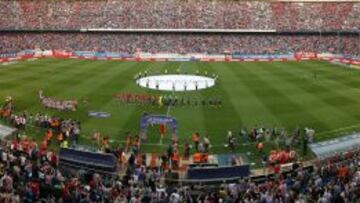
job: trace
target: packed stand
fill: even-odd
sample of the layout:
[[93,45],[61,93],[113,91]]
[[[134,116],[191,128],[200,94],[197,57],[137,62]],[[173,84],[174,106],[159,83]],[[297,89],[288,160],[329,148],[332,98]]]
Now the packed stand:
[[285,2],[218,0],[213,1],[203,0],[192,0],[188,1],[176,0],[135,0],[113,1],[10,1],[1,0],[0,5],[0,27],[4,29],[69,29],[92,28],[200,28],[251,29],[271,29],[291,31],[312,30],[359,30],[360,3],[354,2]]
[[359,170],[360,152],[357,150],[316,162],[310,169],[303,167],[301,163],[293,166],[293,170],[289,173],[284,174],[279,172],[263,181],[259,181],[255,179],[241,179],[237,182],[211,186],[203,186],[196,184],[177,186],[172,184],[166,185],[162,180],[166,174],[157,168],[153,168],[143,162],[144,157],[140,158],[132,154],[124,163],[126,173],[115,178],[107,175],[81,170],[76,172],[60,167],[57,153],[42,147],[38,147],[36,143],[24,136],[23,138],[5,142],[1,146],[0,172],[2,176],[0,180],[0,201],[33,202],[40,200],[44,202],[53,202],[60,199],[66,202],[192,202],[270,202],[356,202],[360,197],[360,174]]
[[360,197],[360,173],[359,169],[360,153],[358,149],[344,154],[340,154],[325,160],[319,161],[313,167],[307,168],[300,164],[296,164],[290,173],[277,173],[274,177],[269,176],[265,181],[259,181],[242,179],[237,183],[223,184],[218,187],[205,186],[197,190],[192,189],[190,190],[197,194],[195,197],[198,201],[205,202],[243,202],[247,203],[256,202],[264,202],[268,203],[277,202],[351,202],[357,202]]
[[51,33],[44,33],[40,34],[30,33],[4,33],[0,35],[0,50],[3,52],[17,52],[26,49],[40,48],[44,50],[92,51],[110,51],[133,54],[138,51],[154,53],[164,52],[171,53],[211,53],[213,54],[224,53],[224,51],[237,52],[244,54],[272,54],[302,52],[328,52],[336,54],[340,54],[360,55],[360,35],[283,35],[259,34],[255,35],[247,34],[242,34],[238,35],[234,34],[221,35],[205,34],[128,34],[115,33],[111,34],[107,33],[63,33],[59,34]]

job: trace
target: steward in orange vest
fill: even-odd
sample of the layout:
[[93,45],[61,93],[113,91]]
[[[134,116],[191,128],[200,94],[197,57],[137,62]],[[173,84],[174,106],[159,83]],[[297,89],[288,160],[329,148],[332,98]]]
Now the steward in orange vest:
[[46,141],[49,142],[50,142],[53,136],[53,133],[51,129],[50,128],[47,132],[46,137]]
[[193,157],[193,162],[196,163],[201,163],[202,156],[201,153],[197,152],[196,152]]
[[57,139],[59,144],[61,144],[61,143],[64,139],[63,133],[61,131],[58,135]]
[[175,168],[175,170],[179,168],[180,156],[179,151],[177,150],[175,150],[172,156],[172,165],[174,170]]

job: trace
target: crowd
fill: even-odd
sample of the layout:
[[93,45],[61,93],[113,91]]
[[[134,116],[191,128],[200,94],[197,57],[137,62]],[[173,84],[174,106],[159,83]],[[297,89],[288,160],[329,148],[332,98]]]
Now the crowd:
[[56,137],[53,135],[57,135],[56,138],[60,145],[63,141],[69,142],[67,141],[77,142],[79,138],[81,130],[81,125],[79,121],[72,119],[64,119],[60,117],[56,116],[48,116],[47,114],[39,113],[38,113],[34,115],[36,116],[29,115],[31,122],[35,127],[39,127],[43,129],[47,129],[46,140],[47,142],[51,141],[53,137]]
[[39,97],[40,101],[44,107],[48,108],[52,108],[61,111],[76,111],[78,103],[76,100],[60,100],[53,98],[49,97],[45,97],[43,94],[43,90],[39,92]]
[[[293,171],[285,175],[275,169],[275,176],[260,182],[249,179],[240,179],[237,183],[222,184],[218,186],[180,185],[165,184],[163,181],[167,172],[178,167],[180,157],[188,158],[190,154],[190,143],[185,143],[183,157],[177,142],[171,143],[165,153],[160,156],[162,166],[156,167],[147,163],[145,155],[140,152],[140,136],[128,136],[125,147],[112,150],[107,147],[106,151],[118,156],[124,174],[114,177],[89,171],[80,170],[75,172],[60,167],[58,154],[48,148],[48,144],[56,140],[63,147],[68,147],[67,141],[76,141],[80,134],[81,127],[79,121],[41,114],[32,115],[27,113],[13,114],[13,103],[7,102],[0,111],[0,115],[20,130],[31,124],[47,131],[40,146],[35,141],[23,136],[10,141],[3,141],[0,146],[0,202],[55,202],[59,200],[66,202],[113,202],[117,203],[158,202],[178,203],[183,202],[243,202],[247,203],[260,202],[266,203],[279,202],[357,202],[360,198],[360,151],[356,150],[334,156],[324,160],[315,162],[312,170],[307,170],[301,164],[294,166]],[[8,1],[0,0],[0,28],[5,29],[73,29],[102,27],[107,28],[213,28],[240,29],[274,29],[286,31],[320,30],[331,31],[359,29],[360,4],[352,2],[342,3],[293,3],[258,1],[154,0],[94,1]],[[3,53],[38,47],[42,49],[87,50],[102,50],[126,53],[133,53],[137,50],[148,52],[193,52],[222,53],[226,50],[247,54],[266,54],[296,52],[327,52],[360,55],[360,37],[356,35],[341,36],[327,35],[257,35],[165,34],[104,34],[68,33],[1,33],[0,38],[0,49]],[[285,131],[261,128],[242,129],[237,137],[228,132],[228,146],[233,147],[236,142],[235,137],[257,143],[257,148],[262,151],[264,141],[273,139],[285,148],[297,140],[299,129],[294,132],[290,139],[282,139],[287,136]],[[194,143],[195,156],[199,155],[199,162],[206,162],[206,155],[211,148],[210,139],[195,132],[191,139]],[[50,108],[75,110],[76,105],[46,97],[41,97],[42,104]],[[291,151],[272,151],[268,158],[270,162],[284,162],[293,155]],[[148,95],[139,100],[154,103],[154,98]],[[116,98],[130,102],[128,95],[117,95]],[[100,135],[96,132],[95,138],[99,143]],[[313,139],[310,135],[303,142]]]
[[356,2],[285,2],[259,1],[216,0],[212,1],[204,0],[131,0],[117,1],[113,0],[107,1],[67,1],[63,0],[54,2],[50,1],[9,1],[1,0],[0,7],[0,27],[4,29],[17,29],[21,28],[32,29],[69,29],[92,28],[210,28],[241,29],[274,29],[286,31],[317,30],[359,30],[360,3]]
[[291,172],[284,174],[280,171],[275,171],[275,176],[270,176],[262,181],[245,178],[232,183],[205,186],[195,183],[189,185],[185,181],[182,185],[166,184],[166,172],[147,164],[143,161],[145,157],[132,155],[125,160],[124,166],[125,174],[114,177],[104,174],[81,170],[75,172],[59,166],[59,156],[54,152],[42,147],[38,147],[36,143],[24,138],[2,143],[0,152],[1,156],[0,163],[0,202],[36,202],[40,200],[44,202],[54,202],[59,199],[65,202],[113,202],[118,203],[133,202],[168,202],[172,203],[189,202],[243,202],[247,203],[258,202],[270,203],[275,202],[319,202],[323,203],[334,202],[357,202],[360,197],[360,175],[359,168],[360,154],[358,150],[336,155],[325,160],[315,162],[313,167],[309,169],[300,164],[294,164]]
[[311,128],[305,127],[302,132],[299,127],[295,128],[291,133],[287,129],[275,126],[276,127],[269,127],[257,126],[250,128],[243,127],[239,130],[238,135],[234,134],[232,131],[228,131],[226,138],[227,142],[226,147],[235,148],[239,146],[239,143],[246,143],[253,142],[251,143],[267,142],[271,141],[278,146],[282,148],[290,148],[301,145],[305,139],[309,143],[313,143],[315,136],[315,130]]
[[[121,175],[110,174],[85,170],[72,170],[59,164],[59,155],[47,146],[55,140],[53,134],[64,135],[64,140],[58,140],[60,144],[67,140],[71,140],[71,134],[80,134],[80,123],[73,120],[67,120],[38,113],[34,116],[25,112],[20,115],[27,119],[26,125],[32,124],[48,130],[44,136],[44,140],[39,147],[37,142],[26,137],[18,135],[12,140],[2,140],[0,146],[0,202],[55,202],[59,200],[66,202],[113,202],[117,203],[156,202],[168,202],[172,203],[189,202],[243,202],[247,203],[260,202],[268,203],[277,202],[356,202],[360,197],[360,153],[359,149],[341,154],[337,154],[324,160],[318,160],[312,163],[313,167],[309,169],[301,163],[294,163],[291,173],[282,173],[278,163],[285,163],[284,156],[292,156],[293,151],[285,152],[271,151],[270,160],[276,162],[273,166],[273,175],[262,181],[254,179],[244,178],[232,183],[205,186],[197,183],[185,182],[179,185],[166,181],[172,171],[179,169],[179,162],[181,158],[188,159],[190,155],[190,143],[184,143],[184,155],[180,154],[179,144],[176,140],[169,144],[168,150],[159,156],[159,166],[152,156],[151,161],[147,162],[146,154],[142,153],[140,149],[140,136],[126,133],[126,145],[114,149],[110,147],[101,148],[105,153],[112,153],[118,157]],[[286,131],[280,129],[256,127],[248,130],[242,129],[238,136],[245,141],[260,143],[264,140],[275,139],[286,135]],[[211,146],[209,138],[196,132],[192,136],[195,154],[193,158],[195,163],[206,163]],[[94,139],[99,142],[104,141],[99,146],[106,145],[106,137],[102,138],[99,132],[95,132]],[[308,137],[314,134],[313,130],[307,128],[303,131]],[[299,137],[300,129],[295,129],[293,135]],[[227,138],[231,140],[234,135],[229,130]],[[62,143],[60,147],[69,147]]]
[[57,140],[56,142],[65,146],[69,146],[69,141],[73,143],[77,142],[80,135],[81,129],[81,125],[79,121],[71,119],[64,119],[60,117],[56,116],[50,116],[46,114],[42,113],[38,113],[34,115],[30,113],[26,112],[22,112],[20,113],[13,113],[8,117],[4,119],[7,123],[15,127],[22,132],[29,126],[35,129],[39,129],[47,131],[46,136],[42,144],[46,146],[53,140]]
[[204,53],[217,54],[226,52],[237,52],[243,54],[276,54],[302,52],[314,52],[319,53],[328,52],[338,54],[360,55],[360,39],[359,35],[283,35],[261,34],[252,35],[250,34],[228,34],[224,35],[214,34],[167,34],[111,33],[2,33],[0,36],[0,50],[3,52],[17,52],[26,49],[31,49],[40,48],[44,50],[92,51],[109,51],[132,54],[138,51],[156,53],[162,52],[173,53]]
[[318,161],[312,169],[306,171],[302,164],[294,164],[292,172],[285,175],[279,172],[273,179],[269,178],[260,184],[253,181],[241,179],[238,183],[223,184],[218,188],[212,190],[205,187],[196,198],[206,202],[216,202],[221,199],[224,202],[243,202],[247,203],[256,202],[263,202],[267,203],[276,202],[319,202],[323,203],[338,202],[357,202],[360,197],[360,175],[359,168],[360,154],[358,150],[335,156],[326,160]]

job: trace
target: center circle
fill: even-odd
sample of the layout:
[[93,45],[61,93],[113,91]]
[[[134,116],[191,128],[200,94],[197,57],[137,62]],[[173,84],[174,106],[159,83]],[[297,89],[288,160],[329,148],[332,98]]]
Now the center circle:
[[215,85],[215,79],[210,77],[205,76],[182,74],[167,74],[165,75],[155,75],[142,77],[136,80],[136,83],[140,86],[146,88],[155,90],[168,91],[177,91],[175,92],[200,90],[204,89],[209,88]]

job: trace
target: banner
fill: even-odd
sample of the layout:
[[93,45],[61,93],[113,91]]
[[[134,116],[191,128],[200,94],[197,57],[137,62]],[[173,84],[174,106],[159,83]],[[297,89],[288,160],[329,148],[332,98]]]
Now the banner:
[[97,52],[93,51],[76,51],[73,53],[77,56],[87,58],[105,59],[112,58],[132,58],[133,56],[132,54],[118,53],[114,52],[100,51]]
[[281,54],[243,54],[235,52],[232,54],[232,58],[235,59],[280,59],[285,58],[292,59],[294,58],[294,54],[293,53]]
[[96,56],[95,52],[96,53],[97,52],[91,51],[76,51],[73,53],[77,56],[87,58],[92,58]]
[[73,54],[74,53],[63,50],[54,50],[53,52],[53,56],[58,57],[69,57],[73,55]]
[[158,124],[168,124],[168,123],[172,124],[175,129],[177,126],[177,122],[175,118],[166,116],[164,115],[147,115],[142,117],[140,126],[141,128],[145,128],[149,125]]
[[111,113],[105,112],[101,112],[89,111],[88,114],[89,117],[100,118],[109,118],[111,115]]
[[171,127],[173,133],[176,134],[177,134],[177,121],[175,118],[164,115],[144,115],[141,119],[140,124],[140,128],[144,133],[149,125],[160,124],[158,125],[165,124],[169,124]]
[[313,52],[299,52],[295,53],[295,58],[300,59],[310,59],[317,58],[317,53]]
[[10,58],[17,57],[17,52],[10,52],[6,53],[0,53],[0,58]]

